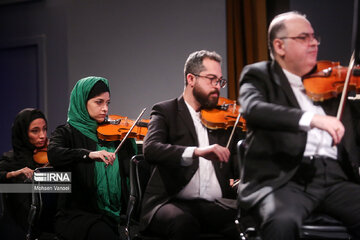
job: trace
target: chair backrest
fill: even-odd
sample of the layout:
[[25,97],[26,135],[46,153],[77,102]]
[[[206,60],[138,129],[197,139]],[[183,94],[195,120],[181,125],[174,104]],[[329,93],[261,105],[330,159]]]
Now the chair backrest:
[[133,174],[133,179],[130,179],[130,183],[131,182],[135,185],[132,189],[135,191],[130,190],[130,195],[135,194],[133,195],[137,198],[135,211],[133,217],[136,219],[138,219],[140,213],[143,196],[146,187],[150,176],[151,167],[150,166],[145,160],[143,156],[144,155],[135,155],[131,160],[130,172],[134,173]]
[[[242,240],[247,240],[248,235],[249,236],[248,232],[250,231],[254,232],[254,228],[249,229],[248,227],[246,230],[241,221],[242,220],[242,216],[241,211],[242,211],[240,207],[238,207],[237,215],[235,221],[235,223],[239,232],[239,239]],[[239,171],[239,176],[238,183],[242,182],[243,172],[244,171],[242,165],[243,167],[244,151],[244,142],[243,140],[239,140],[237,144],[237,156]]]
[[149,164],[145,160],[143,155],[134,155],[130,161],[130,192],[127,210],[126,217],[126,221],[125,232],[130,240],[130,226],[132,221],[138,222],[141,209],[141,205],[144,192],[148,181],[150,177],[151,168]]
[[244,165],[244,140],[239,140],[237,144],[237,156],[239,171],[240,171],[239,175],[239,179],[240,181],[242,180],[243,172],[244,170],[242,166]]
[[[54,192],[48,193],[39,191],[35,191],[35,185],[41,187],[41,182],[35,182],[33,177],[32,186],[32,201],[31,205],[28,219],[29,227],[27,235],[27,239],[33,239],[38,236],[42,233],[54,233],[54,228],[55,216],[57,209],[57,203],[58,193],[52,193]],[[34,170],[34,173],[39,173],[54,172],[54,169],[51,167],[46,167],[42,168],[38,168]]]
[[4,201],[3,197],[4,199],[3,193],[0,193],[0,220],[4,215],[4,210],[5,208]]

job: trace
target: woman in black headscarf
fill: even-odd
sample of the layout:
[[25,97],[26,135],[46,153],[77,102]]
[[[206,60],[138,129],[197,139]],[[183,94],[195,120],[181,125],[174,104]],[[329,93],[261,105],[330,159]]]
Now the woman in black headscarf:
[[37,109],[27,108],[18,113],[14,121],[12,128],[12,144],[13,150],[4,154],[0,163],[0,182],[18,181],[22,182],[27,178],[31,179],[34,169],[42,165],[34,161],[33,156],[36,151],[44,147],[47,143],[47,122],[43,113]]
[[[47,121],[43,113],[37,109],[27,108],[18,113],[12,125],[12,145],[13,149],[11,151],[4,153],[0,161],[0,183],[9,183],[16,182],[20,183],[32,178],[34,169],[42,165],[33,160],[33,154],[39,149],[43,148],[47,143]],[[6,221],[14,220],[22,229],[24,233],[27,229],[27,219],[31,202],[31,195],[26,193],[11,193],[7,194],[4,194],[6,210],[5,211]]]

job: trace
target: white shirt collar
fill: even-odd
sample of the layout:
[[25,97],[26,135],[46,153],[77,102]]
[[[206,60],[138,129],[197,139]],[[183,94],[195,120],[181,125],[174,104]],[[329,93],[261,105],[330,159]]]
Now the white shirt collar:
[[299,89],[304,89],[304,88],[301,77],[298,76],[284,69],[283,68],[284,73],[288,79],[289,82],[292,87],[301,88]]
[[200,120],[200,111],[198,112],[196,112],[194,108],[184,99],[184,101],[189,110],[190,113],[193,119]]

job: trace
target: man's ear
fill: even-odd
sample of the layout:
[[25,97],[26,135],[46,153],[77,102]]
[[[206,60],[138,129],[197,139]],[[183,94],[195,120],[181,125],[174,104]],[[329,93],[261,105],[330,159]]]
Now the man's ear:
[[273,43],[274,51],[277,55],[281,56],[281,57],[285,55],[285,45],[283,40],[279,39],[274,39]]
[[193,74],[189,73],[188,73],[186,77],[187,84],[192,87],[194,86],[195,82],[195,76]]

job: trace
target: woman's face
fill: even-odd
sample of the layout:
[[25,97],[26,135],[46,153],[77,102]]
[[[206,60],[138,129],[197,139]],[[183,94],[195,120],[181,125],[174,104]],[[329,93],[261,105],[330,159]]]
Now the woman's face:
[[47,138],[47,126],[46,121],[42,118],[37,118],[30,123],[28,131],[29,142],[37,148],[42,148],[46,144]]
[[87,110],[91,118],[95,120],[96,122],[101,123],[104,121],[108,113],[108,106],[110,102],[110,96],[109,92],[105,92],[101,94],[93,98],[92,98],[87,101]]

